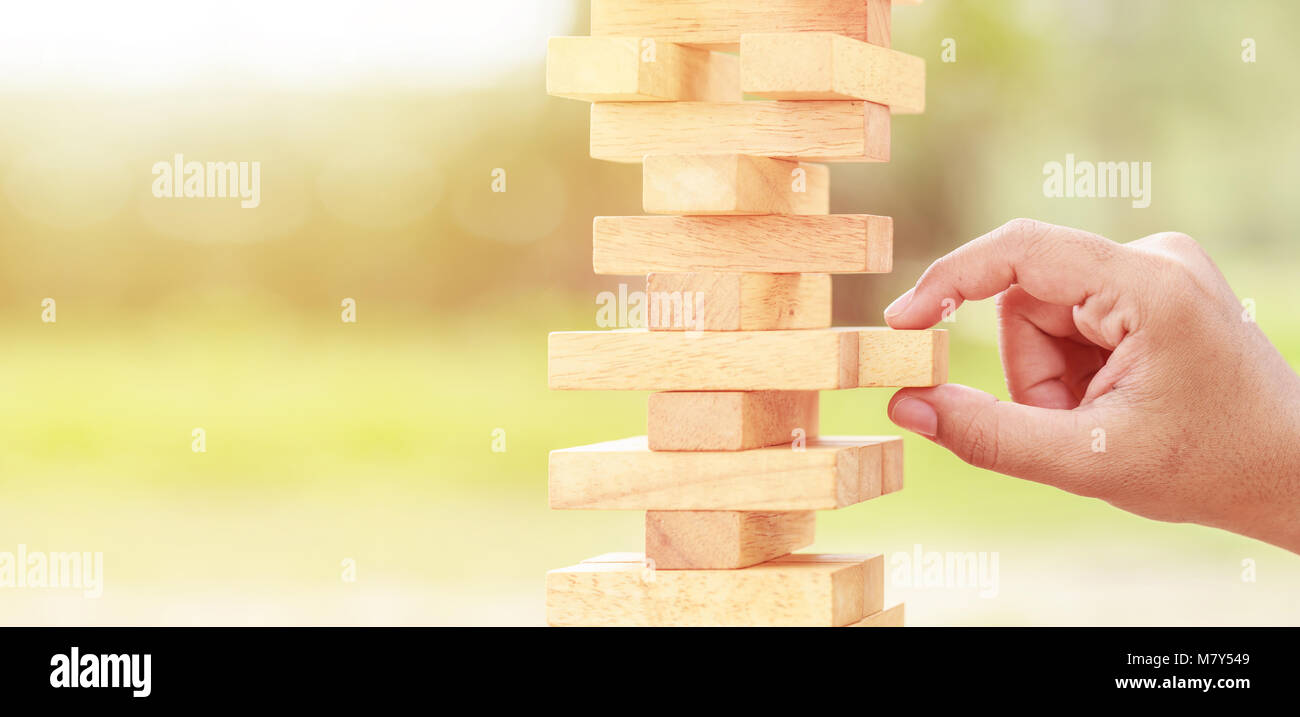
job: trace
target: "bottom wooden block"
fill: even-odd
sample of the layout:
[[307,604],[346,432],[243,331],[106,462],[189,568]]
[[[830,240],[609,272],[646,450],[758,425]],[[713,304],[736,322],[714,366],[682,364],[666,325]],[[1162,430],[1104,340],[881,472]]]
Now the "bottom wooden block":
[[735,569],[747,567],[788,554],[812,544],[815,531],[815,513],[811,511],[779,512],[696,511],[647,511],[645,527],[645,555],[649,565],[658,570],[699,569]]
[[889,608],[870,615],[848,626],[849,627],[904,627],[904,604],[900,603]]
[[658,626],[667,627],[714,626],[845,626],[883,609],[883,556],[799,554],[787,556],[739,570],[656,570],[649,567],[641,554],[618,553],[597,557],[575,566],[554,570],[547,573],[547,622],[554,626]]

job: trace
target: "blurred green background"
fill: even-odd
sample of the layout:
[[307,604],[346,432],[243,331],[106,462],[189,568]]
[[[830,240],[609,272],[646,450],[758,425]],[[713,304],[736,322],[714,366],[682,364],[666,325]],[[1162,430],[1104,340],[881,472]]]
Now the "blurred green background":
[[[541,624],[544,572],[607,551],[640,549],[639,513],[553,512],[546,508],[547,450],[644,433],[645,394],[549,392],[546,387],[546,332],[595,327],[596,294],[638,279],[593,276],[589,257],[592,216],[640,213],[640,169],[587,158],[587,104],[545,96],[544,51],[548,34],[587,34],[585,1],[400,4],[338,1],[254,13],[244,1],[216,9],[167,11],[158,2],[124,3],[102,17],[78,2],[24,9],[0,34],[0,267],[0,550],[103,551],[104,596],[91,600],[72,590],[0,588],[0,622],[13,624]],[[1202,241],[1293,366],[1300,365],[1300,293],[1296,244],[1300,103],[1300,7],[1291,2],[935,0],[894,10],[893,47],[927,59],[928,112],[894,119],[892,163],[832,167],[832,210],[894,216],[897,270],[890,276],[836,278],[836,324],[881,324],[880,311],[942,253],[1017,215],[1079,226],[1124,242],[1160,230],[1183,230]],[[906,491],[819,518],[817,550],[831,552],[983,551],[999,555],[997,595],[886,582],[888,602],[907,601],[909,624],[1300,624],[1300,557],[1256,542],[1201,527],[1152,523],[1090,500],[970,468],[924,441],[907,437]],[[150,167],[179,153],[198,161],[261,161],[262,207],[243,211],[236,200],[154,199]],[[1089,161],[1151,161],[1152,205],[1135,210],[1127,200],[1044,198],[1042,166],[1070,154]],[[952,325],[952,379],[1004,395],[991,302],[963,307]],[[883,413],[890,391],[823,393],[823,431],[852,434],[898,433]],[[357,300],[357,324],[339,320],[344,297]],[[489,191],[494,168],[507,170],[508,192]],[[57,300],[57,323],[41,323],[41,301]],[[207,453],[190,450],[195,427],[207,431]],[[1242,39],[1256,41],[1257,62],[1242,62]],[[956,62],[940,61],[944,39],[955,40]],[[496,428],[505,430],[506,452],[490,450]],[[356,581],[342,580],[344,560],[356,561]]]

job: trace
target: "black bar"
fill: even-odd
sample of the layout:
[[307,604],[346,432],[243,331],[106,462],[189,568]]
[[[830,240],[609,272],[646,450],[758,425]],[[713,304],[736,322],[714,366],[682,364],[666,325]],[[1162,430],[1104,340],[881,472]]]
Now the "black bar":
[[[1108,697],[1120,704],[1140,700],[1199,701],[1229,697],[1238,701],[1295,694],[1299,630],[1292,628],[1205,629],[1157,628],[923,628],[828,630],[601,630],[380,628],[0,628],[0,697],[31,698],[49,706],[116,703],[126,706],[256,704],[268,699],[337,706],[346,702],[438,704],[450,709],[459,695],[476,694],[497,700],[534,699],[539,710],[611,689],[675,711],[685,703],[661,702],[668,692],[699,689],[737,699],[778,699],[784,688],[792,699],[847,701],[869,712],[884,708],[886,695],[925,701],[972,698],[1000,701],[1032,695]],[[70,682],[55,656],[70,658],[74,646],[85,670],[108,681],[123,660],[100,660],[99,655],[137,655],[135,677],[143,677],[144,654],[149,656],[148,696],[133,696],[143,679],[122,687],[53,686],[50,681]],[[1118,688],[1116,680],[1156,680],[1140,687]],[[1188,680],[1213,680],[1209,690]]]

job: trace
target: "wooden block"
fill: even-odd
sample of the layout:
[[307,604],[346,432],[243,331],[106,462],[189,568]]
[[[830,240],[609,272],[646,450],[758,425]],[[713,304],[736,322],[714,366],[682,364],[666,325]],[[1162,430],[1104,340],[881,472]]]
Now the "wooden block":
[[828,390],[857,387],[933,386],[947,381],[947,336],[943,330],[897,331],[885,328],[834,327],[825,329],[757,331],[649,331],[642,329],[551,333],[548,344],[550,389],[564,390],[703,391]]
[[654,216],[596,217],[593,224],[593,268],[596,274],[643,274],[651,272],[688,272],[707,271],[785,273],[885,273],[892,270],[892,218],[870,215],[839,214],[822,216],[780,216],[672,217]]
[[789,511],[838,509],[881,495],[884,445],[901,439],[874,440],[853,436],[829,436],[808,439],[803,451],[781,446],[729,452],[651,451],[644,436],[552,451],[549,458],[549,502],[552,509],[677,511],[682,510]]
[[947,382],[948,364],[948,336],[945,330],[902,331],[885,328],[862,329],[859,338],[860,365],[859,369],[860,387],[921,387],[938,385]]
[[671,43],[631,37],[551,37],[548,42],[547,67],[547,91],[550,95],[595,102],[628,101],[699,101],[716,102],[739,101],[743,98],[739,88],[739,64],[736,56]]
[[733,154],[729,155],[653,155],[643,158],[643,210],[652,214],[696,215],[729,214],[752,215],[776,214],[823,215],[829,213],[829,169],[823,165]]
[[832,282],[829,274],[689,273],[650,273],[647,277],[646,306],[647,326],[650,330],[690,330],[713,331],[804,329],[831,327],[832,317]]
[[648,448],[657,451],[735,451],[793,443],[797,438],[808,439],[818,436],[819,420],[819,394],[815,391],[712,391],[708,392],[662,392],[650,394],[648,405]]
[[887,494],[901,490],[904,486],[904,442],[897,436],[864,436],[863,440],[879,441],[882,446],[882,474],[881,494]]
[[791,553],[813,543],[815,530],[815,513],[811,511],[776,512],[698,511],[648,511],[646,515],[645,550],[647,564],[658,570],[693,569],[737,569],[747,567]]
[[847,626],[849,627],[904,627],[904,604],[900,603],[887,609],[877,612]]
[[826,33],[767,33],[746,35],[742,39],[740,58],[743,92],[771,99],[788,100],[864,100],[889,106],[893,113],[919,113],[925,110],[925,62],[921,58],[838,35]]
[[[866,38],[858,38],[854,35],[846,35],[855,39],[862,39],[871,44],[887,48],[892,47],[892,3],[888,0],[881,0],[867,3],[868,24]],[[793,28],[777,28],[776,31],[788,31]],[[844,33],[833,33],[836,34],[845,35]]]
[[739,391],[776,390],[826,390],[859,386],[857,331],[851,327],[801,330],[705,332],[675,332],[638,329],[552,333],[549,337],[549,388],[560,390]]
[[[863,564],[865,576],[862,604],[864,617],[883,610],[884,598],[884,559],[881,555],[835,554],[795,553],[768,562],[787,564],[832,564],[845,562]],[[866,562],[862,562],[865,556]]]
[[889,161],[890,140],[890,114],[888,106],[860,101],[752,101],[723,103],[707,102],[618,102],[591,105],[590,154],[593,158],[621,162],[641,162],[646,155],[685,154],[737,154],[824,161]]
[[717,0],[716,0],[591,0],[591,35],[640,36],[734,51],[744,33],[785,31],[804,32],[832,32],[888,47],[890,36],[890,0]]
[[790,555],[739,570],[648,570],[642,560],[615,561],[613,555],[547,573],[547,622],[554,626],[843,626],[857,621],[873,611],[872,599],[883,592],[883,557],[879,555]]

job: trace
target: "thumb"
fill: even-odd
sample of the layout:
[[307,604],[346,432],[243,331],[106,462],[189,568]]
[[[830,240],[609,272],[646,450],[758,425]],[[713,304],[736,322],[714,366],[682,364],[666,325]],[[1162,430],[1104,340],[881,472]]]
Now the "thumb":
[[1093,432],[1099,421],[1091,407],[1068,410],[1042,408],[1001,401],[991,394],[959,384],[945,384],[929,388],[910,388],[899,391],[891,400],[888,411],[891,420],[901,427],[928,437],[976,467],[1057,486],[1073,492],[1081,492],[1082,483],[1094,480],[1096,471]]

